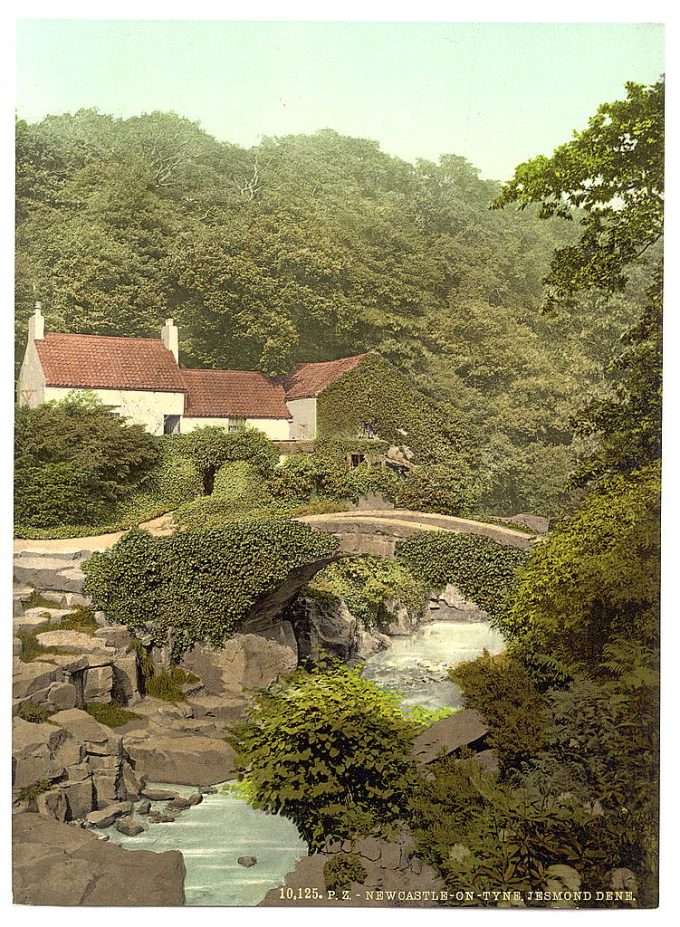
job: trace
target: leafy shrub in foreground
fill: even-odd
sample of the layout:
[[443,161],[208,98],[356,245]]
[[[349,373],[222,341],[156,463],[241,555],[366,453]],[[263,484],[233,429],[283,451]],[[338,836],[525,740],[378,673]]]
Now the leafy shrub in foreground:
[[406,809],[406,797],[419,777],[412,753],[412,740],[421,726],[401,710],[398,695],[381,690],[377,685],[361,677],[359,670],[336,664],[311,672],[299,669],[259,694],[247,720],[237,727],[232,738],[240,765],[245,771],[244,792],[254,807],[292,819],[311,851],[322,849],[328,840],[354,839],[377,831],[389,835],[401,820]]

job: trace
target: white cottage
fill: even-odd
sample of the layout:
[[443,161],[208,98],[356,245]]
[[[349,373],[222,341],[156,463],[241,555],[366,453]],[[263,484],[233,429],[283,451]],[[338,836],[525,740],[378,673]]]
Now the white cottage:
[[285,377],[271,378],[257,371],[190,369],[179,367],[179,332],[172,319],[167,320],[158,339],[46,332],[39,303],[29,323],[29,336],[18,384],[19,404],[34,407],[48,401],[61,399],[75,390],[90,390],[115,413],[143,425],[152,434],[186,433],[207,425],[218,425],[234,431],[248,426],[260,429],[272,440],[282,441],[313,439],[316,435],[316,399],[326,387],[360,363],[366,354],[334,361],[299,365]]

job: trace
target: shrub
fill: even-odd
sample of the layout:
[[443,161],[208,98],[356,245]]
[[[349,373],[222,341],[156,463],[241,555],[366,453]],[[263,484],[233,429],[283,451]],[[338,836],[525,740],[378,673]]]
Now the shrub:
[[155,672],[146,680],[146,695],[162,700],[174,703],[185,701],[186,697],[182,686],[199,681],[199,677],[192,673],[188,672],[177,666],[163,669],[159,672]]
[[398,543],[396,550],[397,560],[432,588],[443,588],[448,582],[457,585],[465,596],[487,612],[495,625],[501,625],[508,597],[515,584],[518,569],[527,562],[528,553],[508,546],[502,546],[484,537],[446,532],[422,532]]
[[206,426],[189,433],[175,438],[179,452],[194,463],[200,475],[204,494],[208,495],[212,494],[216,473],[223,464],[236,461],[249,461],[263,477],[270,477],[279,457],[276,447],[263,432],[253,429],[231,432],[219,426]]
[[16,797],[17,802],[34,802],[40,794],[49,791],[54,788],[55,783],[51,780],[45,779],[36,782],[19,790]]
[[43,706],[37,706],[27,702],[23,702],[20,706],[17,712],[18,717],[30,723],[43,723],[47,721],[54,712]]
[[535,666],[547,679],[567,677],[576,672],[609,676],[611,671],[605,666],[607,649],[614,640],[640,642],[653,650],[658,646],[658,608],[660,579],[659,534],[659,514],[660,492],[658,467],[651,467],[636,474],[612,479],[601,490],[591,493],[575,514],[558,525],[547,539],[536,547],[526,567],[522,572],[509,610],[502,623],[502,629],[511,642],[512,649]]
[[338,854],[328,859],[324,865],[323,874],[324,882],[327,890],[337,893],[349,888],[353,881],[362,885],[369,874],[363,865],[359,856],[353,852],[348,854]]
[[100,628],[91,609],[80,606],[76,606],[73,612],[62,619],[59,623],[54,625],[54,629],[59,630],[70,630],[92,635]]
[[468,468],[460,466],[456,469],[443,464],[416,467],[399,486],[396,502],[401,507],[418,511],[438,513],[453,516],[460,516],[475,510],[479,500],[479,493]]
[[335,538],[312,530],[302,523],[280,519],[265,521],[242,521],[219,528],[183,531],[168,537],[154,537],[138,529],[131,530],[107,551],[95,553],[84,565],[86,576],[85,591],[92,596],[93,608],[105,611],[109,621],[123,623],[136,635],[150,634],[157,644],[171,643],[173,654],[178,656],[198,641],[205,640],[217,646],[237,630],[262,595],[278,586],[292,570],[332,554],[338,544]]
[[116,728],[125,725],[131,721],[140,719],[141,716],[114,703],[108,704],[93,702],[87,704],[86,711],[97,721],[102,724],[111,728]]
[[465,706],[477,710],[489,725],[488,744],[496,750],[502,772],[518,768],[525,761],[539,753],[546,743],[551,714],[548,701],[538,690],[532,677],[523,665],[506,654],[491,656],[486,652],[474,661],[462,663],[449,671],[452,681],[461,687]]
[[267,484],[253,464],[245,461],[224,464],[215,475],[213,493],[209,496],[202,496],[183,506],[176,513],[176,522],[187,527],[202,527],[241,517],[253,511],[261,511],[271,506],[274,501],[268,490]]
[[318,489],[323,469],[320,461],[315,455],[301,454],[295,454],[286,458],[274,471],[268,482],[269,489],[273,496],[291,503],[298,503],[307,502]]
[[412,751],[412,740],[420,727],[399,709],[399,695],[386,692],[360,676],[359,670],[335,663],[311,672],[300,669],[259,694],[246,722],[239,725],[232,738],[240,765],[245,769],[245,793],[253,806],[292,819],[311,851],[321,850],[329,840],[353,839],[376,831],[389,835],[399,823],[406,808],[406,795],[418,777]]
[[25,406],[17,408],[15,424],[16,523],[32,527],[96,523],[106,519],[115,505],[141,485],[159,458],[160,448],[157,439],[147,433],[143,426],[127,424],[123,419],[114,416],[93,396],[74,394],[61,401],[45,403],[34,409]]

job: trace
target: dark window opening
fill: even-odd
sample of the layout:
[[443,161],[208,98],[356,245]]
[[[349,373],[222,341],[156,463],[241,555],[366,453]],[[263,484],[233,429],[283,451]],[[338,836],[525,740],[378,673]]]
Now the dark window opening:
[[365,461],[365,455],[358,453],[353,453],[349,455],[350,461],[349,459],[350,467],[352,469],[356,468]]
[[180,415],[164,415],[164,422],[163,433],[167,435],[172,434],[179,434],[180,430]]

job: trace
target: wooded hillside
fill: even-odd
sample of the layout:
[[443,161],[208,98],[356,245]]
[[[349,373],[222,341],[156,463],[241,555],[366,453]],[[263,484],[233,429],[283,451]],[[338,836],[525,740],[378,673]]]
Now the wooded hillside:
[[373,349],[385,356],[426,396],[440,404],[474,451],[469,462],[483,484],[485,509],[501,514],[522,510],[558,515],[564,504],[564,482],[575,461],[571,417],[591,396],[606,388],[605,366],[619,351],[619,337],[640,315],[634,280],[625,297],[588,295],[556,318],[541,314],[542,285],[554,248],[575,239],[575,223],[561,218],[537,222],[532,211],[491,210],[501,185],[480,179],[477,170],[461,157],[446,154],[438,165],[424,160],[413,165],[383,153],[375,141],[344,137],[328,129],[314,135],[267,139],[251,150],[216,141],[187,119],[163,112],[121,120],[86,109],[72,116],[49,117],[37,126],[18,121],[17,358],[23,357],[27,320],[36,299],[42,300],[48,330],[125,335],[155,336],[167,315],[179,324],[183,365],[258,369],[278,375],[300,362],[325,360]]

